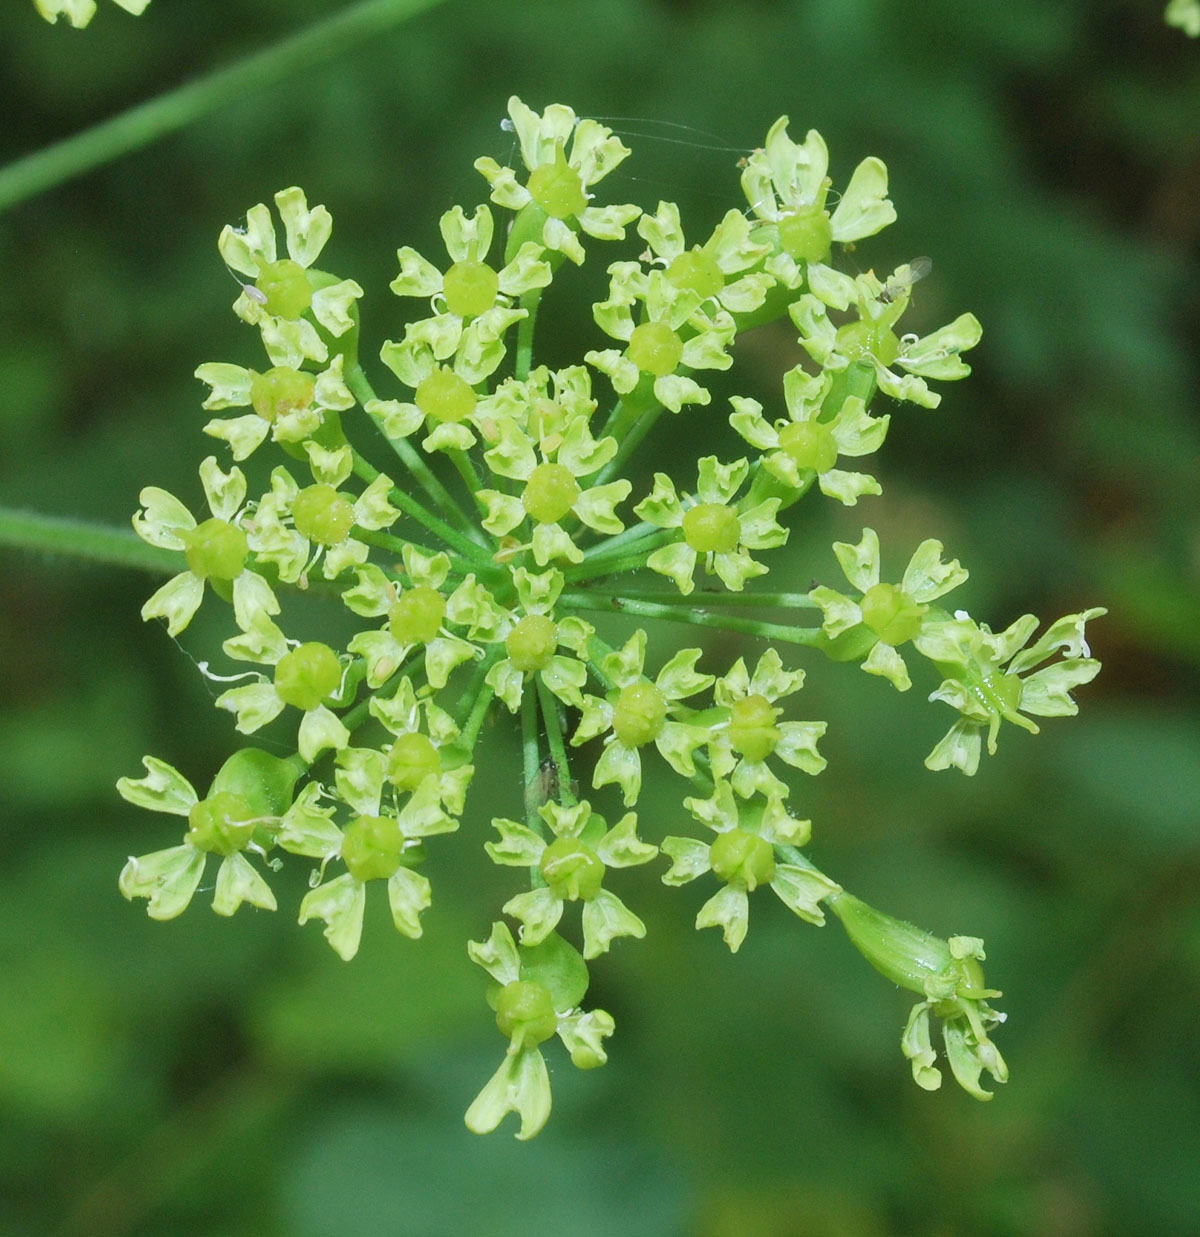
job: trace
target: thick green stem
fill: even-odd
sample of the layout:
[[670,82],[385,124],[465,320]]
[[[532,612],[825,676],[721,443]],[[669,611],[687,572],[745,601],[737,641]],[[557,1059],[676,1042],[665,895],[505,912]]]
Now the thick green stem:
[[514,372],[514,377],[521,381],[527,379],[531,370],[533,361],[533,342],[536,317],[543,289],[534,289],[522,295],[519,305],[527,310],[527,316],[518,323],[518,333]]
[[0,544],[32,552],[85,560],[90,562],[159,574],[174,574],[187,568],[182,552],[149,545],[129,530],[36,513],[0,508]]
[[[482,534],[429,467],[416,449],[405,439],[388,438],[378,418],[372,417],[397,456],[443,513],[481,546],[486,545]],[[377,397],[361,366],[355,365],[346,374],[346,385],[364,407]]]
[[713,614],[701,609],[687,610],[678,606],[632,600],[625,597],[579,591],[560,595],[559,604],[566,610],[611,611],[749,634],[764,639],[771,639],[799,645],[814,646],[822,635],[819,627],[802,628],[725,615]]
[[318,64],[346,56],[355,45],[378,36],[405,19],[434,6],[440,0],[365,0],[243,59],[79,133],[33,153],[0,170],[0,210],[6,209],[178,130],[236,100]]
[[696,609],[699,603],[705,606],[818,609],[817,604],[805,593],[773,593],[733,592],[726,590],[701,590],[686,597],[673,590],[629,589],[622,587],[621,598]]

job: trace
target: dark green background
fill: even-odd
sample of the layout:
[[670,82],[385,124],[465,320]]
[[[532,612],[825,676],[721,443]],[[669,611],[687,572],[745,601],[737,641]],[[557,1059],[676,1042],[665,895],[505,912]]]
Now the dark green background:
[[[960,602],[995,625],[1107,604],[1092,645],[1106,665],[1074,721],[1050,721],[1038,739],[1010,730],[974,780],[921,768],[950,711],[851,670],[815,664],[794,715],[829,717],[828,772],[795,788],[819,864],[866,900],[940,932],[982,934],[1010,1022],[998,1035],[1013,1078],[991,1105],[914,1087],[897,1043],[910,1000],[868,969],[835,925],[817,932],[759,896],[740,955],[689,926],[704,890],[664,891],[651,870],[621,885],[651,931],[596,966],[592,995],[618,1019],[608,1068],[585,1076],[554,1058],[555,1115],[533,1145],[468,1135],[460,1115],[503,1051],[462,943],[483,936],[501,896],[478,852],[490,812],[518,812],[519,781],[505,733],[487,738],[501,772],[479,782],[461,835],[434,849],[435,902],[422,943],[397,939],[378,904],[352,966],[292,920],[304,878],[284,879],[280,912],[218,920],[199,899],[181,920],[158,926],[116,893],[124,857],[175,843],[175,825],[124,805],[112,785],[152,751],[204,785],[234,737],[195,666],[226,634],[209,607],[177,645],[137,616],[151,579],[4,551],[0,565],[0,1231],[16,1234],[617,1234],[1178,1234],[1200,1231],[1200,1105],[1196,1045],[1200,990],[1200,787],[1197,325],[1200,302],[1200,45],[1161,25],[1161,3],[610,0],[451,1],[323,67],[229,103],[185,131],[0,216],[0,502],[125,525],[145,483],[199,500],[194,466],[209,448],[194,367],[206,359],[258,364],[258,342],[227,310],[237,291],[215,253],[219,227],[293,182],[334,212],[335,237],[322,263],[363,283],[367,357],[403,320],[387,289],[400,243],[437,255],[437,214],[484,198],[473,157],[510,151],[499,125],[509,93],[613,120],[636,153],[605,188],[648,205],[670,196],[698,233],[738,200],[735,161],[782,111],[827,137],[836,184],[869,152],[887,161],[900,222],[846,259],[881,271],[921,253],[936,263],[914,302],[915,330],[972,309],[985,325],[971,380],[945,387],[941,411],[898,408],[879,470],[886,494],[847,512],[810,498],[772,580],[788,588],[837,577],[828,542],[874,524],[894,573],[921,537],[938,536],[973,572]],[[88,32],[48,27],[17,0],[0,13],[1,155],[5,162],[290,33],[340,6],[308,0],[158,0],[136,21],[106,4]],[[558,364],[597,344],[583,298],[596,295],[599,264],[546,315],[545,355]],[[783,327],[738,342],[742,392],[765,391],[795,356]],[[678,784],[664,778],[643,797],[642,817],[652,837],[679,828]],[[707,417],[714,451],[728,448],[715,407],[672,425],[657,443],[692,451]],[[704,665],[726,666],[742,645],[708,639]]]

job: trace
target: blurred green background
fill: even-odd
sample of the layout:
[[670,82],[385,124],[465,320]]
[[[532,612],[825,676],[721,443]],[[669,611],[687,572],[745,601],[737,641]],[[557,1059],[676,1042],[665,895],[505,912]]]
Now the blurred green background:
[[[512,147],[499,125],[509,93],[611,120],[636,153],[607,183],[610,197],[678,200],[696,233],[737,202],[736,160],[781,112],[826,136],[838,186],[866,153],[887,161],[900,222],[846,259],[882,271],[922,253],[935,259],[912,310],[917,331],[972,309],[985,325],[971,380],[945,386],[941,411],[899,408],[879,467],[886,494],[847,512],[810,498],[778,570],[781,588],[837,577],[828,542],[873,523],[894,566],[931,534],[972,569],[961,603],[994,625],[1107,604],[1092,645],[1106,665],[1073,721],[1049,721],[1038,739],[1010,730],[972,781],[920,765],[951,713],[864,675],[815,662],[795,715],[830,718],[827,773],[796,786],[795,803],[814,820],[813,858],[863,899],[937,931],[983,935],[1009,1024],[997,1035],[1013,1078],[990,1105],[914,1087],[897,1043],[910,1002],[859,960],[836,924],[817,932],[760,897],[740,955],[690,927],[704,890],[669,891],[638,869],[621,889],[651,926],[647,942],[621,944],[595,969],[592,997],[618,1020],[607,1068],[585,1076],[554,1060],[555,1114],[534,1144],[468,1135],[460,1115],[503,1052],[463,940],[484,935],[500,896],[474,846],[434,847],[435,904],[419,944],[397,938],[377,904],[353,965],[292,919],[304,882],[293,873],[279,912],[218,920],[199,899],[181,920],[158,926],[116,893],[124,857],[175,844],[174,825],[124,805],[112,785],[151,751],[204,786],[235,737],[195,666],[226,634],[209,606],[177,645],[137,615],[151,578],[4,550],[0,563],[0,1232],[18,1234],[695,1234],[707,1236],[1194,1233],[1200,1230],[1200,900],[1200,515],[1196,503],[1200,442],[1200,45],[1161,25],[1161,3],[842,0],[449,0],[286,83],[240,95],[189,128],[0,215],[0,503],[125,526],[146,483],[197,501],[202,360],[258,364],[258,342],[227,310],[237,291],[215,253],[219,227],[293,182],[334,212],[329,267],[364,284],[365,356],[402,328],[402,306],[386,292],[400,243],[437,255],[438,213],[485,197],[472,158]],[[106,4],[88,32],[48,27],[20,0],[0,12],[4,163],[280,38],[344,6],[312,0],[159,0],[137,21]],[[545,356],[563,364],[595,342],[584,299],[599,290],[600,261],[544,322]],[[478,780],[463,833],[519,808],[519,780],[502,725],[487,740],[504,775]],[[761,396],[796,357],[783,326],[738,341],[742,392]],[[652,837],[678,827],[678,784],[652,784],[640,811]],[[663,431],[662,451],[696,449],[696,411]],[[703,665],[726,666],[743,646],[714,638]],[[713,415],[711,449],[730,445]]]

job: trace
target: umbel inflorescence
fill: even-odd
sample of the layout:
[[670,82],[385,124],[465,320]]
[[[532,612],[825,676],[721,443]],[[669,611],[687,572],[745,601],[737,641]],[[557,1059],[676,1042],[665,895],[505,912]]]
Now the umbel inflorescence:
[[[1007,1068],[989,1035],[1003,1019],[982,976],[983,941],[966,935],[943,940],[864,906],[806,857],[811,825],[792,808],[792,770],[819,775],[824,725],[795,707],[805,675],[778,650],[805,646],[908,690],[913,657],[933,662],[954,721],[925,764],[971,774],[1006,722],[1036,733],[1034,718],[1074,714],[1070,691],[1097,674],[1083,634],[1093,609],[1039,628],[1030,614],[997,633],[944,601],[968,573],[931,538],[898,562],[871,527],[833,549],[845,577],[800,594],[758,587],[809,490],[851,507],[881,489],[861,463],[884,444],[890,416],[872,411],[878,395],[932,409],[941,399],[928,383],[963,378],[981,327],[970,313],[921,338],[900,325],[924,262],[906,263],[885,278],[839,271],[833,255],[894,221],[883,162],[867,157],[835,194],[819,134],[794,142],[782,117],[742,166],[743,197],[705,238],[685,234],[678,207],[605,202],[601,182],[631,153],[610,130],[559,105],[537,114],[514,97],[508,105],[520,164],[478,159],[491,202],[441,216],[444,257],[401,247],[391,290],[416,315],[380,355],[388,373],[377,394],[357,356],[359,285],[321,268],[332,219],[295,187],[275,194],[276,215],[261,203],[219,237],[219,252],[243,285],[234,312],[260,333],[267,358],[258,370],[218,361],[199,366],[218,451],[199,466],[208,510],[196,513],[161,488],[145,488],[134,526],[148,543],[180,552],[181,568],[141,610],[180,634],[209,594],[231,614],[228,685],[215,702],[250,737],[284,714],[296,738],[289,758],[250,745],[233,753],[202,794],[171,766],[147,755],[146,776],[117,783],[130,803],[185,818],[181,844],[128,861],[119,888],[161,920],[181,914],[208,873],[216,912],[277,907],[269,876],[291,857],[312,866],[298,920],[317,920],[342,959],[358,951],[366,899],[386,899],[399,932],[417,939],[434,892],[420,869],[427,847],[482,846],[503,871],[487,936],[466,949],[489,977],[488,998],[508,1051],[465,1117],[481,1133],[515,1110],[525,1139],[543,1127],[551,1102],[542,1045],[556,1035],[581,1069],[603,1064],[614,1019],[584,1005],[591,965],[620,937],[644,938],[647,925],[622,898],[622,868],[659,862],[667,886],[702,881],[711,893],[696,919],[738,950],[748,931],[750,898],[765,886],[801,919],[820,925],[829,907],[869,962],[919,997],[901,1040],[919,1086],[939,1086],[934,1019],[955,1080],[983,1100],[982,1073],[1004,1082]],[[591,255],[628,239],[641,254],[609,262],[607,295],[592,308],[599,344],[577,364],[553,370],[535,364],[534,323],[545,289]],[[718,407],[705,381],[731,368],[738,333],[779,318],[794,324],[797,361],[768,407],[744,397]],[[468,814],[476,748],[489,713],[519,717],[525,799],[486,830]],[[703,421],[726,417],[745,445],[737,459],[700,452],[637,493],[622,471],[663,414]],[[752,659],[705,667],[700,648],[659,653],[636,622],[646,616],[747,633],[766,643]],[[343,649],[310,638],[282,604],[305,589],[347,609],[358,627]],[[644,767],[665,764],[682,786],[678,812],[661,826],[637,817]],[[265,492],[252,495],[239,463],[268,450],[278,457]],[[630,618],[623,642],[606,644],[587,617],[608,610]],[[745,618],[747,598],[777,618]]]

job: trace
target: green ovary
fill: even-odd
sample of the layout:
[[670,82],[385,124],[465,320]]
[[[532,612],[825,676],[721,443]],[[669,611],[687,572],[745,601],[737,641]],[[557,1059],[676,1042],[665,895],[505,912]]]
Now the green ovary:
[[755,763],[763,761],[773,752],[781,734],[774,723],[781,710],[774,707],[759,693],[737,700],[732,704],[729,733],[731,745],[749,761]]
[[822,262],[829,256],[832,243],[832,225],[828,213],[822,208],[815,205],[801,208],[778,220],[780,243],[783,249],[796,259],[812,262]]
[[861,607],[864,623],[886,644],[898,646],[914,638],[920,629],[922,621],[928,607],[917,603],[900,588],[890,584],[880,583],[871,587],[862,598]]
[[505,651],[514,668],[523,673],[543,670],[549,665],[557,646],[557,629],[553,620],[541,615],[528,615],[519,621],[505,639]]
[[548,887],[556,897],[569,901],[579,900],[590,901],[599,893],[605,872],[605,865],[593,850],[574,838],[559,838],[547,847],[543,854],[540,867]]
[[397,820],[391,817],[365,816],[356,819],[345,829],[341,850],[341,856],[350,874],[356,879],[363,882],[375,879],[387,879],[399,869],[405,842]]
[[341,683],[342,669],[337,657],[329,646],[318,642],[308,642],[282,656],[275,668],[274,683],[277,695],[284,703],[306,711],[317,708]]
[[181,532],[187,564],[192,573],[202,580],[210,578],[227,581],[235,580],[243,571],[248,553],[248,544],[244,532],[234,524],[217,518],[210,518],[191,530]]
[[687,545],[698,553],[731,553],[737,548],[740,535],[740,525],[735,511],[719,503],[702,503],[691,508],[683,515],[682,528]]
[[662,731],[667,715],[667,701],[656,685],[647,681],[640,681],[629,685],[620,692],[613,711],[613,729],[617,739],[625,746],[630,748],[642,746],[656,739]]
[[431,420],[441,423],[457,423],[462,421],[474,410],[477,400],[475,393],[465,380],[448,368],[438,368],[423,380],[416,389],[415,401],[420,411]]
[[656,377],[661,377],[674,373],[682,358],[683,344],[678,334],[664,322],[646,322],[634,328],[627,346],[627,355],[640,371],[648,373]]
[[990,711],[996,711],[1005,717],[1016,713],[1019,707],[1022,688],[1021,680],[1018,675],[995,672],[984,677],[980,686],[975,689],[977,695]]
[[240,850],[250,841],[256,827],[255,812],[244,797],[234,792],[221,791],[193,805],[188,816],[189,828],[185,840],[198,849],[227,856]]
[[260,374],[255,374],[250,384],[250,402],[254,411],[266,421],[273,423],[280,417],[308,408],[312,403],[315,391],[314,380],[308,375],[291,367],[275,367]]
[[724,276],[716,260],[698,246],[691,250],[680,254],[671,261],[666,270],[667,279],[677,288],[695,292],[706,299],[715,296],[723,289],[725,282]]
[[283,259],[275,262],[262,264],[255,286],[266,298],[264,307],[270,315],[296,321],[311,306],[313,290],[303,267],[293,260]]
[[494,306],[499,289],[498,275],[491,267],[482,262],[466,260],[455,264],[445,273],[443,289],[447,307],[450,312],[461,317],[474,317],[482,314]]
[[534,468],[527,481],[522,496],[522,504],[527,513],[540,523],[555,523],[567,515],[582,491],[567,466],[557,463],[543,463]]
[[579,173],[567,163],[561,143],[556,148],[554,163],[536,168],[531,174],[528,183],[528,189],[533,199],[549,216],[559,219],[564,219],[581,214],[587,208],[587,197]]
[[838,353],[854,361],[873,359],[885,366],[891,365],[899,354],[900,342],[894,331],[889,328],[863,321],[844,324],[836,331],[835,348]]
[[767,884],[774,878],[776,867],[773,848],[763,838],[736,828],[719,835],[710,849],[710,865],[717,876],[728,883],[741,886],[752,892],[759,885]]
[[550,993],[543,985],[531,980],[517,980],[504,985],[496,999],[496,1020],[499,1030],[509,1039],[520,1037],[523,1046],[533,1047],[552,1037],[557,1029],[557,1016]]
[[440,629],[446,610],[446,601],[433,587],[421,585],[406,591],[389,612],[389,625],[392,635],[401,644],[428,643],[436,637]]
[[831,426],[816,421],[792,422],[779,431],[779,446],[795,463],[799,469],[810,469],[818,473],[827,472],[835,466],[838,456],[838,449]]
[[336,545],[344,540],[354,523],[354,511],[352,503],[332,486],[325,484],[317,484],[301,490],[293,501],[292,512],[296,529],[311,541],[324,545]]
[[400,790],[415,791],[427,776],[439,774],[441,770],[441,762],[436,748],[428,737],[415,731],[398,737],[393,744],[389,754],[387,770],[387,779]]

